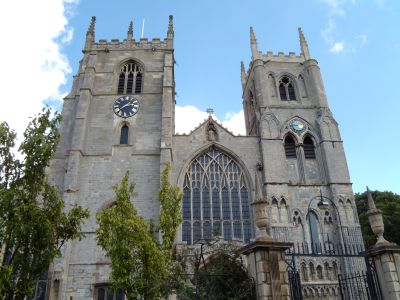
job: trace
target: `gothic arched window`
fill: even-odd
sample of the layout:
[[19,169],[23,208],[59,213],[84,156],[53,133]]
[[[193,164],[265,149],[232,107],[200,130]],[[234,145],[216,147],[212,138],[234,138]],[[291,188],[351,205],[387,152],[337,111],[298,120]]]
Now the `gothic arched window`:
[[134,61],[128,61],[121,69],[119,77],[118,86],[118,94],[130,94],[134,93],[136,94],[142,92],[142,85],[143,69],[141,65]]
[[297,157],[296,152],[296,146],[295,141],[291,135],[287,135],[284,141],[284,146],[285,150],[286,158],[295,158]]
[[304,138],[303,143],[304,155],[305,159],[314,159],[316,158],[314,142],[313,141],[309,135],[308,135]]
[[294,84],[290,78],[286,76],[284,76],[280,79],[279,84],[279,92],[281,100],[287,101],[296,100],[296,96],[295,91]]
[[183,190],[183,202],[182,207],[183,213],[182,240],[189,244],[193,244],[200,239],[211,239],[213,235],[222,236],[226,240],[230,240],[234,237],[240,239],[247,243],[251,237],[251,230],[249,198],[249,190],[246,184],[243,171],[237,163],[228,155],[215,147],[211,147],[205,152],[196,157],[192,162],[185,175]]
[[129,130],[129,128],[126,124],[121,127],[120,138],[120,144],[128,144]]

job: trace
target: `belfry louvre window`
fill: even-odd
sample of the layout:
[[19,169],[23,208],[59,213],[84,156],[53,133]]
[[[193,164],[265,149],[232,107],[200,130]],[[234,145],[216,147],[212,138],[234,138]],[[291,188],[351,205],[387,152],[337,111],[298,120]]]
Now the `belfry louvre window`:
[[228,155],[215,147],[211,147],[205,152],[196,157],[192,162],[185,176],[183,188],[183,213],[182,240],[192,245],[201,239],[210,239],[214,236],[221,236],[226,240],[237,238],[249,243],[251,236],[249,197],[248,193],[249,189],[246,184],[243,171],[237,163]]
[[142,85],[143,69],[137,62],[133,61],[129,61],[129,62],[122,66],[119,77],[118,86],[118,94],[136,94],[142,92]]
[[295,142],[292,136],[291,135],[287,135],[284,142],[284,146],[286,158],[296,158],[296,147]]
[[315,149],[313,141],[310,136],[307,135],[304,139],[303,143],[304,155],[306,159],[314,159],[316,158]]
[[285,76],[284,76],[280,79],[279,84],[279,92],[281,100],[287,101],[296,100],[296,97],[294,85],[292,81],[289,77]]

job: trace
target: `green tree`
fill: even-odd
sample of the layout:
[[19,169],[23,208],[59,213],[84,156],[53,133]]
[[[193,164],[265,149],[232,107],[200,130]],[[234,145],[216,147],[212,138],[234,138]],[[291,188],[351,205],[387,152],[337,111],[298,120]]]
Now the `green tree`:
[[[172,250],[177,228],[180,223],[180,204],[182,196],[178,188],[170,186],[168,179],[169,165],[162,172],[162,180],[159,192],[160,208],[160,229],[163,239],[161,245],[152,234],[154,227],[152,223],[139,216],[130,199],[135,187],[133,183],[129,184],[129,173],[127,172],[120,183],[114,186],[116,200],[115,204],[99,213],[96,218],[99,225],[97,232],[97,243],[103,248],[110,259],[112,270],[110,280],[114,287],[123,289],[128,299],[156,299],[166,295],[177,287],[177,279],[175,275],[180,265],[173,261]],[[173,217],[175,220],[168,220],[168,216]]]
[[[384,237],[389,241],[400,244],[400,195],[390,192],[370,191],[373,197],[377,208],[382,210],[385,227]],[[376,238],[373,233],[369,224],[367,213],[368,209],[367,192],[355,194],[355,198],[364,240],[364,241],[367,246],[373,246],[376,242]]]
[[59,139],[58,129],[61,117],[58,113],[52,114],[48,107],[43,112],[32,119],[24,133],[24,140],[18,149],[25,158],[21,161],[15,158],[13,151],[15,144],[16,135],[5,122],[0,124],[0,273],[0,299],[21,299],[32,293],[32,289],[41,274],[47,271],[51,262],[59,255],[61,246],[69,239],[81,238],[80,226],[89,213],[81,207],[75,207],[64,213],[64,203],[58,189],[49,183],[46,172],[54,153]]
[[194,264],[195,268],[195,273],[193,283],[197,288],[197,296],[192,295],[192,299],[204,299],[215,300],[224,299],[247,300],[254,299],[254,286],[251,278],[244,265],[237,247],[231,244],[220,244],[214,249],[212,249],[208,257],[205,265],[200,257],[197,258]]

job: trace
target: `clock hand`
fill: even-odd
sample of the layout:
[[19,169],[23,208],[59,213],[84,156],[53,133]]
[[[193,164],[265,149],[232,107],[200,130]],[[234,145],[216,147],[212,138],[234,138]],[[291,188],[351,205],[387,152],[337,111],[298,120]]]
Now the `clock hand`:
[[118,109],[117,114],[119,112],[124,108],[128,106],[132,106],[134,104],[130,102],[128,102],[128,103],[119,108]]

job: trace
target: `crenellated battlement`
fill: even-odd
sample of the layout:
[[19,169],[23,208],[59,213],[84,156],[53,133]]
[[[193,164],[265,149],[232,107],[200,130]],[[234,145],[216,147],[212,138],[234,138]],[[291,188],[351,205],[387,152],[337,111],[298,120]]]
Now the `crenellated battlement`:
[[93,51],[93,50],[109,52],[110,51],[132,49],[140,49],[156,51],[157,50],[164,49],[173,50],[173,40],[174,36],[173,23],[173,16],[170,14],[168,27],[167,36],[163,41],[159,38],[154,38],[150,41],[146,38],[141,38],[138,40],[133,39],[133,22],[131,21],[129,25],[127,34],[127,38],[121,41],[118,39],[113,39],[109,42],[105,39],[100,39],[97,43],[95,40],[95,28],[96,18],[94,15],[91,19],[91,22],[87,31],[86,36],[85,44],[83,52]]
[[283,52],[274,53],[271,51],[266,52],[268,53],[263,53],[259,52],[263,60],[281,62],[302,62],[304,61],[304,57],[301,52],[301,54],[297,54],[294,52],[288,52],[290,53],[286,54]]
[[109,41],[105,39],[101,39],[97,42],[94,42],[91,46],[90,50],[106,51],[113,51],[130,49],[134,49],[153,50],[153,51],[160,50],[169,49],[168,39],[160,40],[160,38],[154,38],[150,41],[146,38],[142,38],[138,40],[132,39],[125,39],[121,41],[118,39],[112,39]]

